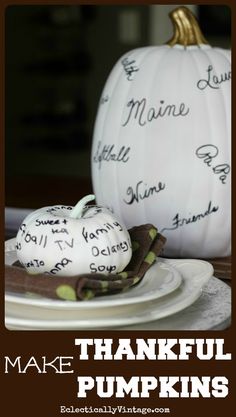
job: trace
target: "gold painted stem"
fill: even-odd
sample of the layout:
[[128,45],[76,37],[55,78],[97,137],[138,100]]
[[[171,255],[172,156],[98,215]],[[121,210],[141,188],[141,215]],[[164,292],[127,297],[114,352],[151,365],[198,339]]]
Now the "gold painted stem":
[[202,33],[197,20],[191,11],[186,7],[182,6],[175,9],[171,11],[169,15],[174,27],[174,34],[172,38],[167,42],[168,45],[173,46],[179,44],[185,46],[205,44],[209,44],[208,43]]

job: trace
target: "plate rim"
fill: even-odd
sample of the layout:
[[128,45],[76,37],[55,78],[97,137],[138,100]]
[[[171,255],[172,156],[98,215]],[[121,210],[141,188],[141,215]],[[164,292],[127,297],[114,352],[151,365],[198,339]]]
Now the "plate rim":
[[[150,308],[155,308],[155,301],[152,301],[145,303],[147,307],[146,312],[142,310],[140,314],[135,315],[135,317],[119,317],[114,320],[114,318],[98,319],[94,325],[94,320],[89,319],[77,320],[44,320],[46,321],[23,319],[19,318],[5,317],[5,325],[21,324],[23,326],[36,330],[74,330],[93,329],[117,327],[127,326],[135,324],[140,324],[161,319],[177,313],[183,310],[195,302],[201,295],[203,286],[209,281],[212,276],[210,266],[207,272],[198,274],[190,278],[184,277],[183,281],[177,292],[173,292],[169,297],[174,298],[175,304],[173,302],[171,310],[167,305],[167,311],[159,310],[157,304],[155,313],[150,314]],[[195,279],[195,287],[192,292],[188,292],[191,284],[190,280],[192,280]],[[209,264],[208,262],[202,261],[203,264]],[[185,290],[187,295],[183,298]],[[182,262],[182,268],[184,268],[184,262]],[[35,328],[35,323],[39,326]]]
[[[116,296],[110,295],[108,299],[104,299],[105,296],[86,301],[77,301],[57,300],[46,298],[27,298],[19,293],[17,295],[9,292],[5,292],[5,302],[8,303],[28,306],[40,308],[47,308],[53,310],[61,309],[62,310],[82,310],[102,308],[111,308],[115,306],[124,306],[132,304],[137,304],[159,299],[169,294],[178,289],[182,282],[182,277],[179,271],[171,265],[162,260],[165,258],[158,257],[156,263],[161,268],[162,264],[168,267],[168,272],[166,278],[171,274],[174,280],[169,288],[162,292],[157,288],[147,296],[142,295],[130,296],[129,298],[129,291],[126,292],[127,296],[124,298],[115,298]],[[13,238],[5,242],[5,252],[17,252],[11,249],[8,251],[6,248],[7,242],[12,245],[15,238]],[[143,279],[144,280],[148,273],[148,270]],[[158,264],[158,258],[160,262]]]

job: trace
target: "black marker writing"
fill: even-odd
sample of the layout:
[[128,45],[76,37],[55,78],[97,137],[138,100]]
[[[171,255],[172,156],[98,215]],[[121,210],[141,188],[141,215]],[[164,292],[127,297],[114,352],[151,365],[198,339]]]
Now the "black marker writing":
[[100,103],[102,105],[109,101],[109,96],[107,95],[102,97],[101,96]]
[[161,234],[162,233],[167,230],[175,230],[179,228],[180,227],[190,224],[195,223],[214,213],[218,211],[219,207],[217,206],[212,206],[212,202],[210,201],[208,205],[208,206],[207,210],[202,213],[196,214],[189,217],[188,218],[180,217],[180,214],[178,213],[173,217],[172,222],[172,226],[170,227],[166,227],[161,230]]
[[131,186],[128,187],[126,193],[129,198],[128,200],[123,199],[124,202],[129,205],[133,204],[134,202],[139,203],[141,199],[142,200],[148,198],[154,194],[159,192],[165,189],[165,184],[161,182],[159,182],[157,186],[153,186],[149,187],[142,180],[138,182],[134,188]]
[[109,162],[111,161],[116,162],[120,162],[127,163],[130,158],[129,154],[130,152],[130,147],[122,146],[117,150],[115,148],[114,150],[115,146],[114,144],[110,145],[106,145],[105,143],[101,149],[101,141],[99,141],[97,147],[93,160],[96,164],[97,162],[100,170],[102,162]]
[[65,228],[57,229],[53,229],[52,227],[52,230],[51,230],[53,234],[61,233],[68,234],[69,234],[67,229]]
[[65,240],[58,240],[54,241],[55,245],[56,243],[60,249],[61,250],[67,249],[66,248],[65,244],[66,245],[71,248],[73,248],[74,244],[74,239],[72,238],[70,242],[69,242]]
[[217,166],[212,167],[212,163],[213,159],[217,157],[219,153],[218,147],[214,145],[210,144],[206,144],[201,146],[197,148],[196,153],[196,154],[199,159],[203,159],[203,162],[209,167],[211,167],[214,174],[219,175],[219,180],[223,183],[221,184],[226,184],[227,175],[228,175],[230,171],[230,167],[229,164],[225,163],[216,165]]
[[54,274],[52,275],[56,274],[64,268],[70,263],[72,263],[72,260],[71,260],[67,258],[63,258],[60,262],[57,262],[53,268],[49,271],[46,271],[43,273],[48,274]]
[[45,235],[41,234],[40,236],[34,235],[32,235],[28,232],[27,232],[24,237],[24,241],[27,243],[31,243],[31,242],[35,244],[36,245],[43,246],[45,248],[47,244],[47,235]]
[[226,72],[221,74],[218,76],[214,74],[213,73],[213,66],[211,65],[209,65],[206,71],[207,71],[207,77],[205,80],[204,78],[199,80],[197,83],[197,87],[201,90],[203,90],[209,87],[212,89],[219,89],[221,84],[226,81],[229,81],[231,78],[231,71]]
[[100,273],[106,271],[109,273],[111,273],[116,270],[116,265],[105,266],[103,265],[96,266],[95,263],[91,263],[90,266],[90,271],[94,273]]
[[183,117],[187,116],[190,110],[186,105],[186,104],[182,102],[178,105],[174,104],[165,104],[164,100],[160,100],[160,104],[157,108],[153,107],[147,107],[147,98],[143,98],[140,100],[131,99],[127,104],[128,114],[125,120],[121,126],[126,126],[132,120],[136,120],[140,126],[143,126],[150,122],[159,118],[170,117],[177,117],[181,116]]
[[21,262],[23,266],[27,267],[25,268],[36,267],[34,268],[38,267],[38,268],[45,265],[44,261],[42,260],[34,259],[28,262],[24,262],[26,263]]
[[129,247],[128,242],[124,241],[123,241],[119,243],[111,246],[107,246],[103,248],[100,248],[96,246],[93,246],[91,250],[92,255],[95,257],[103,255],[104,256],[109,256],[113,253],[117,253],[119,252],[123,253],[127,251],[128,251]]
[[133,58],[133,60],[129,60],[129,59],[130,58],[126,57],[122,59],[121,62],[124,68],[127,78],[128,81],[132,81],[133,79],[133,74],[138,71],[139,71],[139,69],[136,65],[135,66],[136,62]]
[[102,224],[104,225],[103,226],[95,229],[91,232],[92,231],[88,232],[84,226],[82,230],[82,235],[87,244],[90,239],[99,239],[99,236],[105,234],[109,233],[110,230],[115,230],[113,229],[118,228],[118,231],[122,231],[123,229],[119,222],[115,221],[116,222]]

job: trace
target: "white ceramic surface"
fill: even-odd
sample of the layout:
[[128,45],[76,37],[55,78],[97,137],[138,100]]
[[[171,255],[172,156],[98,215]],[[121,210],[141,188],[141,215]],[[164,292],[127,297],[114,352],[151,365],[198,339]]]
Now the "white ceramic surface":
[[[35,296],[30,296],[23,294],[19,294],[7,293],[5,296],[6,305],[15,304],[17,308],[26,307],[35,307],[35,309],[31,308],[30,313],[39,314],[38,309],[44,309],[44,313],[49,309],[59,310],[60,316],[64,317],[65,310],[72,310],[74,315],[78,311],[80,315],[82,309],[91,310],[101,308],[119,306],[129,306],[133,304],[144,302],[159,298],[170,293],[178,288],[182,282],[182,278],[180,272],[160,258],[159,258],[154,269],[149,269],[142,281],[135,287],[126,291],[118,294],[107,296],[103,296],[87,301],[80,302],[53,300]],[[5,262],[7,265],[11,265],[18,259],[14,248],[16,240],[12,239],[5,243]]]
[[199,331],[212,330],[223,330],[228,328],[231,323],[231,289],[229,285],[216,277],[212,277],[204,287],[203,287],[201,295],[195,302],[185,309],[173,315],[157,320],[141,324],[137,324],[129,326],[124,326],[119,329],[122,330],[152,330],[159,331],[163,330],[168,331],[186,331],[195,330]]
[[[88,317],[84,316],[79,318],[64,319],[58,318],[51,319],[47,317],[35,319],[28,317],[28,318],[21,314],[17,317],[6,310],[5,324],[7,328],[17,329],[21,330],[25,329],[32,330],[66,330],[108,328],[116,328],[122,326],[149,322],[166,317],[183,310],[197,300],[201,293],[203,287],[209,280],[212,276],[213,270],[212,266],[206,261],[194,260],[163,260],[163,262],[177,269],[182,276],[182,282],[178,289],[170,294],[156,300],[142,303],[137,305],[138,308],[134,308],[133,313],[127,314],[126,308],[115,313],[116,308],[110,309],[114,314],[101,317],[96,313],[94,317]],[[157,270],[159,264],[155,264],[149,269],[153,272]]]

